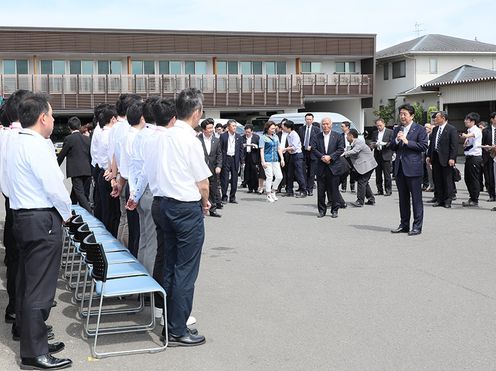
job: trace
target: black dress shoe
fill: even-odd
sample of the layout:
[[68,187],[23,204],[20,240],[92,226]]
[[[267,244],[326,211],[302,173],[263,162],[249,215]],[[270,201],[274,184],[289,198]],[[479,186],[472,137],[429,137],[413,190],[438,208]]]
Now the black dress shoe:
[[434,207],[444,207],[445,204],[440,202],[437,202],[432,205]]
[[72,365],[72,361],[69,359],[61,359],[53,357],[50,353],[45,355],[40,356],[33,358],[22,358],[21,361],[20,368],[26,370],[33,370],[54,369],[61,369],[69,367]]
[[250,193],[250,194],[254,192],[254,191],[250,189],[246,192],[249,193]]
[[57,306],[57,302],[55,299],[52,304],[52,308]]
[[210,216],[213,217],[221,218],[220,217],[222,216],[216,212],[210,212]]
[[313,196],[313,191],[309,191],[308,193],[308,197],[309,195],[310,197]]
[[451,208],[451,203],[445,203],[444,206],[444,208]]
[[14,314],[6,312],[5,313],[5,323],[14,323],[15,321],[15,312]]
[[430,203],[438,203],[437,199],[435,198],[433,198],[427,201],[425,202]]
[[331,214],[331,218],[337,218],[338,216],[338,211],[332,211]]
[[319,213],[317,216],[317,218],[321,218],[325,217],[325,214],[323,213]]
[[421,234],[421,230],[419,229],[412,229],[412,230],[408,232],[408,236],[412,236],[419,235]]
[[467,201],[469,202],[462,202],[462,206],[465,207],[478,207],[478,202],[475,202],[471,200]]
[[223,204],[221,203],[217,203],[216,206],[217,209],[222,209],[223,208]]
[[52,344],[48,344],[48,350],[50,354],[54,354],[59,352],[63,350],[65,348],[65,344],[62,342],[56,342]]
[[375,205],[375,200],[367,200],[365,203],[365,205],[369,205],[371,206]]
[[391,196],[392,194],[392,192],[390,191],[385,191],[387,192],[383,195],[386,196]]
[[204,344],[206,340],[204,336],[197,334],[193,334],[191,330],[187,329],[186,335],[179,337],[169,333],[169,339],[168,346],[172,347],[185,346],[183,347],[192,346],[196,346]]
[[378,191],[378,192],[373,195],[384,195],[384,192],[382,191]]
[[391,233],[395,233],[393,234],[400,233],[409,233],[409,229],[405,227],[400,226],[396,229],[391,230]]
[[359,207],[363,207],[363,204],[357,201],[353,202],[350,202],[350,205],[354,207],[361,208]]
[[286,193],[280,195],[283,197],[294,197],[294,193],[290,193],[286,192]]
[[294,195],[296,196],[294,197],[299,198],[303,198],[307,197],[307,193],[305,192],[300,192]]
[[[346,202],[342,203],[340,206],[339,204],[339,208],[345,209],[346,207],[347,209],[347,203]],[[331,204],[329,207],[330,207],[333,205]]]
[[239,204],[238,203],[235,198],[231,198],[229,201],[229,203],[235,204]]

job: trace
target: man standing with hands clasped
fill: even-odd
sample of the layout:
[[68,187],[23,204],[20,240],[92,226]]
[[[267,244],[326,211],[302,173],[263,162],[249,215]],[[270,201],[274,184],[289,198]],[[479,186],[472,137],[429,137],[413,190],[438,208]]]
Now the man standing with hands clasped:
[[[418,235],[422,233],[423,217],[422,188],[423,170],[423,163],[422,154],[427,150],[428,137],[424,127],[414,122],[414,108],[409,104],[405,104],[399,107],[399,116],[401,124],[394,129],[393,134],[393,139],[391,143],[391,149],[396,152],[396,157],[394,171],[399,196],[400,218],[400,223],[399,227],[391,231],[391,233],[406,233],[410,236]],[[413,210],[413,222],[412,227],[410,230],[411,206]]]
[[17,247],[19,252],[19,268],[17,280],[16,326],[20,329],[20,346],[21,368],[46,369],[67,367],[72,364],[72,360],[55,358],[51,355],[65,348],[62,342],[48,344],[46,321],[50,313],[55,294],[62,250],[62,222],[69,219],[71,215],[71,200],[63,182],[63,175],[59,168],[51,142],[49,138],[53,130],[54,120],[51,107],[44,95],[35,94],[21,101],[19,108],[19,118],[23,128],[9,148],[12,160],[7,163],[7,180],[14,223],[13,231],[16,236]]

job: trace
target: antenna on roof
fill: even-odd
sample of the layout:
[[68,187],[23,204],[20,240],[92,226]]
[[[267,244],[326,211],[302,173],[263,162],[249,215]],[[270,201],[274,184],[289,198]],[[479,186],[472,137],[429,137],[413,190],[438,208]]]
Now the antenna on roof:
[[421,29],[422,23],[416,22],[415,24],[415,28],[414,32],[416,33],[417,37],[420,37],[420,33],[425,30],[423,29]]

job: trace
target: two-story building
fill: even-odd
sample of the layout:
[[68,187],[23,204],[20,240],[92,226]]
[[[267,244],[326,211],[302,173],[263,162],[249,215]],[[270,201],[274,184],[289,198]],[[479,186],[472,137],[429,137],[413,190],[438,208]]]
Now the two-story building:
[[[442,35],[430,34],[387,48],[376,53],[376,85],[373,105],[375,109],[392,103],[397,107],[406,102],[412,103],[417,102],[421,104],[425,110],[432,106],[445,109],[443,101],[439,89],[427,83],[454,71],[465,64],[483,69],[496,70],[496,45]],[[368,110],[366,114],[367,125],[371,124],[373,117],[372,110]],[[478,87],[472,84],[469,88],[473,89]],[[447,81],[443,77],[440,81]]]
[[0,95],[5,97],[20,88],[50,93],[55,114],[60,117],[76,114],[90,116],[94,105],[104,102],[114,103],[119,93],[132,92],[145,96],[156,95],[173,98],[182,89],[189,86],[201,89],[205,96],[205,115],[211,117],[234,118],[243,123],[250,118],[278,113],[304,111],[334,111],[346,116],[363,128],[364,109],[373,107],[375,34],[321,34],[297,33],[170,31],[0,27]]

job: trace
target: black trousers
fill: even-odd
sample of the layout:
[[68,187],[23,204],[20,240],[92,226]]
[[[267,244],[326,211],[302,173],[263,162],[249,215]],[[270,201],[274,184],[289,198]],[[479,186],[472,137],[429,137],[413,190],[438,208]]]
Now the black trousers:
[[485,185],[489,195],[489,197],[493,198],[496,197],[496,186],[494,176],[494,161],[491,159],[484,164],[483,165],[483,172],[485,180]]
[[235,156],[226,156],[226,163],[222,163],[221,178],[221,182],[222,198],[225,199],[227,198],[227,192],[229,184],[231,185],[230,191],[229,195],[230,199],[235,199],[237,189],[239,164],[235,163]]
[[72,204],[78,204],[89,212],[92,213],[91,207],[88,198],[89,188],[90,176],[81,176],[77,177],[71,177],[72,184],[72,188],[70,196],[71,198]]
[[306,192],[307,188],[306,179],[304,171],[304,164],[303,153],[298,153],[296,154],[291,154],[290,157],[288,172],[287,177],[287,183],[286,188],[288,193],[294,193],[293,189],[294,185],[295,178],[298,184],[300,192]]
[[[139,248],[140,232],[140,226],[139,215],[136,209],[134,210],[126,210],[126,214],[128,221],[128,248],[133,256],[137,257]],[[126,199],[129,199],[130,194],[129,189],[129,184],[130,183],[126,182],[125,195]]]
[[[336,175],[333,175],[329,168],[326,166],[323,171],[322,175],[317,176],[317,205],[319,213],[325,215],[327,210],[326,203],[326,194],[330,196],[330,200],[332,204],[331,208],[331,212],[338,211],[342,198],[339,191],[339,187],[340,177]],[[344,199],[342,202],[344,203]]]
[[[161,197],[154,197],[151,210],[153,220],[156,227],[157,245],[157,250],[153,273],[153,277],[163,288],[165,284],[164,282],[165,268],[165,252],[164,231],[161,227],[162,223],[161,221],[160,208]],[[155,306],[163,309],[164,307],[163,299],[161,295],[156,293],[155,296]]]
[[384,160],[380,154],[379,156],[375,157],[377,164],[378,164],[375,170],[377,190],[380,194],[384,192],[389,193],[392,191],[391,165],[391,160]]
[[97,185],[99,190],[98,191],[100,195],[101,220],[109,232],[115,237],[117,237],[117,235],[120,217],[120,208],[119,197],[115,197],[110,196],[112,189],[110,182],[106,181],[104,177],[104,170],[100,169],[98,177],[98,181]]
[[303,150],[304,158],[304,171],[306,178],[306,191],[308,192],[312,192],[314,188],[315,178],[315,173],[317,164],[317,160],[312,156],[312,152],[311,151]]
[[404,175],[401,165],[395,178],[399,196],[400,218],[400,227],[409,229],[411,214],[411,209],[413,209],[413,220],[412,229],[422,229],[423,221],[422,183],[422,175],[414,177],[409,177]]
[[210,212],[216,212],[217,208],[217,204],[221,202],[219,190],[219,175],[215,173],[215,169],[212,176],[209,179],[209,201],[211,204]]
[[360,204],[364,204],[364,201],[365,197],[369,200],[370,200],[374,201],[375,199],[370,186],[369,183],[370,178],[374,170],[370,170],[370,171],[364,174],[359,174],[358,172],[356,176],[357,182],[357,200]]
[[482,156],[466,156],[464,171],[464,179],[470,196],[470,200],[474,202],[478,202],[480,191],[480,179],[482,168]]
[[454,191],[453,171],[453,167],[449,166],[442,166],[439,160],[438,152],[434,151],[432,157],[431,161],[432,165],[432,173],[435,191],[435,197],[438,203],[451,204]]
[[247,185],[248,189],[253,191],[257,190],[258,186],[258,172],[257,165],[253,160],[251,153],[250,154],[249,152],[245,158],[244,177],[244,183]]
[[163,277],[160,281],[167,293],[167,324],[169,332],[177,336],[184,336],[187,330],[186,322],[191,313],[194,293],[194,289],[199,270],[202,248],[205,236],[204,225],[204,218],[200,202],[182,202],[167,198],[161,198],[159,206],[157,236],[160,230],[163,237],[163,245],[158,247],[164,251],[157,255],[157,262],[161,253],[165,261],[165,268],[163,272]]
[[48,346],[47,333],[45,321],[48,319],[55,294],[62,250],[62,219],[55,209],[47,210],[14,210],[14,231],[19,252],[19,268],[17,280],[16,326],[20,332],[20,354],[22,358],[39,356],[48,353]]
[[11,314],[16,314],[16,279],[18,270],[19,256],[18,250],[14,236],[13,227],[13,211],[10,207],[9,199],[4,194],[5,202],[5,209],[6,213],[4,225],[4,230],[3,241],[5,248],[7,272],[6,271],[7,285],[7,290],[9,301],[5,312]]
[[100,169],[98,165],[94,166],[96,167],[92,167],[92,175],[94,183],[93,198],[93,202],[94,210],[93,208],[94,216],[100,220],[102,220],[101,199],[99,185],[98,186],[99,179]]

